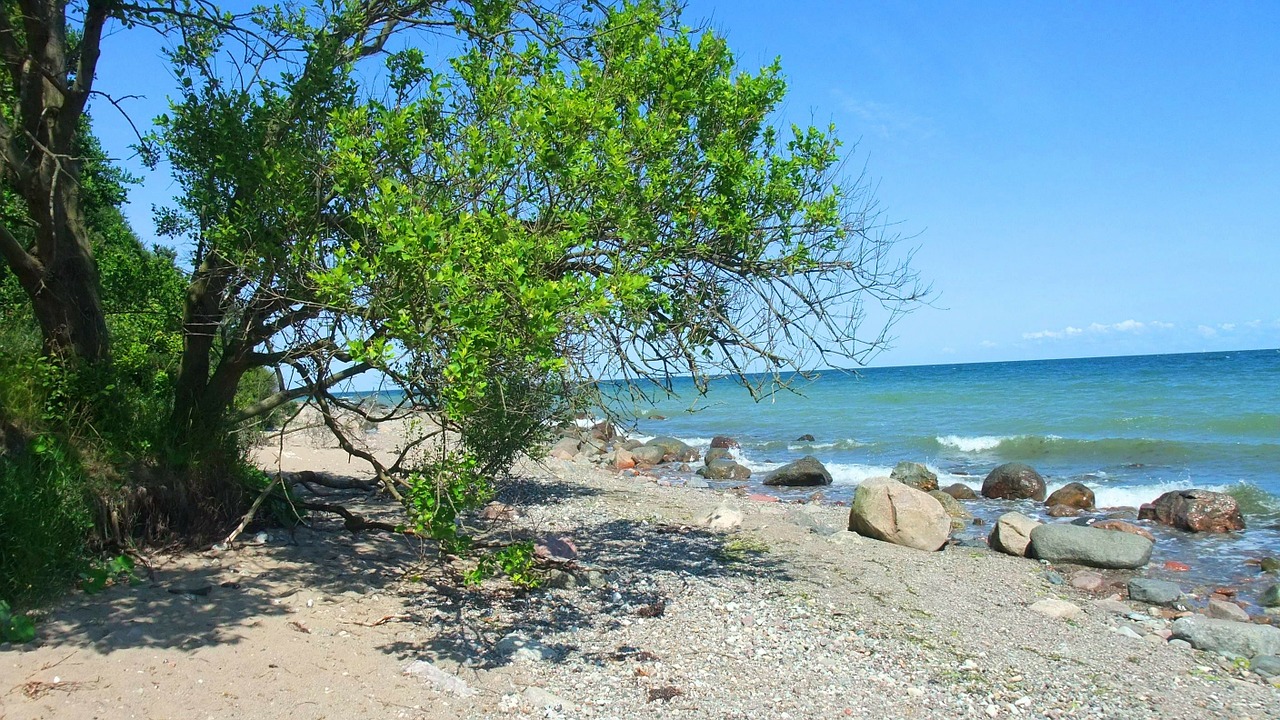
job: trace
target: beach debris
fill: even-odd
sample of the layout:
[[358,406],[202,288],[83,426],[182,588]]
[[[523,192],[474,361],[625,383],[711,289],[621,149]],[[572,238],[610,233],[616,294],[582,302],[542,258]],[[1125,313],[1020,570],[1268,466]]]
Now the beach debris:
[[1080,615],[1081,607],[1067,601],[1054,598],[1047,598],[1037,601],[1028,607],[1032,611],[1051,618],[1066,620],[1074,619]]
[[918,462],[904,461],[898,463],[891,472],[890,478],[915,489],[927,492],[938,490],[937,475],[931,471],[923,464]]
[[1191,532],[1227,532],[1245,529],[1245,523],[1237,500],[1228,494],[1198,489],[1165,492],[1151,503],[1142,505],[1139,510],[1139,519],[1150,520]]
[[462,679],[453,674],[441,669],[429,661],[420,659],[409,664],[404,670],[404,674],[419,677],[434,686],[437,690],[449,693],[459,697],[473,697],[478,692]]
[[296,631],[305,634],[311,634],[311,630],[302,623],[296,620],[292,620],[287,622],[287,625]]
[[1030,537],[1033,530],[1041,525],[1039,521],[1017,512],[1010,512],[1002,515],[997,519],[988,539],[990,547],[1001,552],[1019,557],[1025,557],[1030,543]]
[[665,686],[657,688],[650,688],[647,692],[647,701],[652,702],[659,700],[668,702],[674,698],[683,694],[683,691],[674,686]]
[[1045,506],[1063,505],[1082,510],[1089,510],[1095,508],[1095,496],[1093,491],[1087,486],[1079,482],[1071,482],[1054,491],[1045,501]]
[[741,511],[729,504],[723,504],[699,519],[698,523],[717,531],[725,531],[734,529],[741,526],[744,517]]
[[982,496],[991,499],[1031,499],[1042,502],[1045,498],[1046,489],[1044,479],[1034,468],[1022,463],[1010,462],[996,467],[984,479],[981,492]]
[[1144,538],[1131,534],[1069,524],[1049,524],[1034,528],[1030,534],[1031,542],[1028,548],[1028,556],[1054,563],[1069,563],[1098,568],[1133,569],[1144,566],[1149,562],[1153,544]]
[[178,595],[183,595],[198,596],[202,597],[207,596],[211,593],[212,585],[203,585],[194,587],[176,587],[168,588],[167,593]]
[[764,479],[763,484],[767,486],[786,486],[790,487],[828,485],[832,484],[832,477],[824,465],[815,457],[810,454],[800,459],[787,464],[770,472]]
[[1171,606],[1182,597],[1181,589],[1176,583],[1148,578],[1132,578],[1127,585],[1130,599],[1136,602],[1164,606]]
[[951,521],[946,511],[938,500],[926,493],[888,478],[872,478],[861,483],[855,492],[849,515],[849,530],[871,538],[926,551],[934,551],[945,545],[950,533]]

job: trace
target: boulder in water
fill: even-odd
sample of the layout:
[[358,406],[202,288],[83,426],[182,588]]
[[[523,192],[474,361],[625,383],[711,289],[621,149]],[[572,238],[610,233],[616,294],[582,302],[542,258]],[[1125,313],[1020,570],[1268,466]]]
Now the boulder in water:
[[726,436],[718,435],[712,438],[710,445],[711,448],[731,449],[740,447],[739,443],[736,439]]
[[849,515],[849,529],[863,536],[925,551],[936,551],[945,544],[950,532],[950,518],[940,503],[928,494],[888,478],[872,478],[861,483],[855,492]]
[[703,467],[698,469],[697,474],[709,480],[742,480],[750,478],[752,473],[748,468],[730,459],[718,459],[710,461]]
[[763,484],[769,486],[809,486],[828,485],[832,484],[832,477],[823,464],[813,456],[804,457],[770,472],[765,478]]
[[970,500],[977,499],[978,495],[972,488],[962,483],[954,483],[941,490],[957,500]]
[[1045,499],[1045,505],[1049,507],[1056,505],[1064,505],[1083,510],[1089,510],[1095,508],[1095,497],[1093,491],[1084,484],[1077,482],[1071,482],[1056,490]]
[[1231,495],[1199,489],[1166,492],[1151,503],[1142,505],[1139,511],[1139,519],[1153,520],[1162,524],[1193,532],[1227,532],[1245,529],[1245,525],[1238,501]]
[[648,441],[645,445],[660,447],[665,451],[663,462],[689,462],[699,459],[699,452],[679,439],[671,437],[661,436]]
[[981,496],[992,499],[1032,499],[1038,501],[1044,501],[1046,492],[1045,482],[1038,472],[1029,466],[1021,463],[1005,463],[992,470],[983,481]]
[[891,472],[890,478],[913,488],[926,492],[938,490],[937,475],[929,470],[923,463],[904,461],[898,463]]
[[1069,563],[1101,568],[1130,569],[1141,567],[1149,562],[1153,543],[1136,535],[1070,524],[1051,524],[1038,526],[1030,534],[1031,542],[1028,548],[1028,556],[1056,563]]
[[1057,518],[1066,517],[1076,517],[1081,513],[1080,509],[1075,507],[1063,504],[1055,504],[1047,508],[1046,515]]
[[704,457],[704,463],[709,464],[715,460],[727,459],[732,460],[733,456],[730,450],[726,448],[712,446],[706,453]]
[[796,442],[815,442],[815,437],[811,434],[804,434],[795,439]]
[[654,445],[644,445],[629,451],[638,467],[651,467],[662,463],[666,455],[666,449],[660,446]]

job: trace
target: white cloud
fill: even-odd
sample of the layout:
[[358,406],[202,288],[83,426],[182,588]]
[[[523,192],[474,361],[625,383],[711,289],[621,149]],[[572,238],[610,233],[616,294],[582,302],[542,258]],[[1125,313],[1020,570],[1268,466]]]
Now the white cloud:
[[1218,333],[1215,328],[1205,325],[1198,325],[1197,331],[1199,334],[1207,338],[1214,338]]
[[1229,332],[1234,331],[1236,327],[1235,323],[1224,323],[1219,325],[1219,329],[1225,332]]
[[1068,326],[1060,330],[1045,330],[1023,333],[1022,339],[1029,340],[1060,339],[1088,334],[1097,335],[1112,333],[1142,333],[1151,330],[1167,330],[1175,328],[1175,324],[1158,321],[1154,321],[1147,323],[1132,319],[1128,319],[1112,324],[1106,324],[1094,322],[1084,327]]
[[1141,331],[1145,328],[1145,324],[1141,322],[1131,319],[1114,324],[1111,328],[1119,332]]
[[1175,328],[1175,325],[1172,323],[1163,322],[1159,321],[1153,321],[1149,323],[1150,327],[1160,330],[1166,330]]
[[983,339],[979,344],[981,348],[993,348],[998,347],[998,343],[988,340]]

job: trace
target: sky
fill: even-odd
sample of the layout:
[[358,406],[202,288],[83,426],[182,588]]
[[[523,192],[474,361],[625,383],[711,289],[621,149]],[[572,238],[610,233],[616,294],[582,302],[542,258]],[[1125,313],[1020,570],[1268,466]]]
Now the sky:
[[[690,0],[685,20],[724,33],[744,70],[755,70],[780,56],[790,89],[778,121],[836,126],[849,151],[849,168],[865,168],[884,216],[902,234],[901,249],[915,249],[914,266],[935,291],[932,306],[919,309],[896,324],[894,345],[871,362],[880,366],[1268,348],[1280,347],[1280,123],[1279,3],[1147,2],[858,2]],[[139,126],[162,109],[171,82],[154,39],[130,31],[107,38],[97,87],[115,96],[138,95],[124,103]],[[164,203],[175,187],[162,173],[134,192],[128,214],[145,241],[154,239],[151,206]],[[98,103],[94,122],[110,153],[128,163],[133,130],[108,106]]]

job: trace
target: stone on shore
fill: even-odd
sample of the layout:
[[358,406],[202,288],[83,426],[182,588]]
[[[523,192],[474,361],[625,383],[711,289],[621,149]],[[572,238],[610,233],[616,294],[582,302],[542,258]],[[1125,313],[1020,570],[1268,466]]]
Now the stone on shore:
[[706,526],[712,530],[721,531],[731,530],[741,526],[744,517],[741,511],[727,504],[723,504],[699,519],[699,524]]
[[972,488],[962,483],[954,483],[941,490],[957,500],[970,500],[977,499],[978,495]]
[[991,499],[1031,499],[1042,502],[1045,498],[1046,489],[1044,480],[1036,470],[1025,464],[1013,462],[999,465],[989,473],[984,480],[981,492],[982,496]]
[[1139,511],[1139,519],[1153,520],[1162,524],[1193,532],[1227,532],[1245,529],[1245,525],[1238,501],[1229,494],[1197,489],[1166,492],[1151,503],[1142,505]]
[[712,438],[710,445],[711,448],[720,449],[730,449],[740,447],[739,443],[736,439],[725,436],[718,435]]
[[704,455],[704,463],[709,464],[713,461],[726,459],[733,460],[733,454],[729,449],[725,448],[712,446]]
[[751,477],[751,470],[740,464],[730,459],[718,459],[708,462],[704,467],[697,469],[697,474],[709,480],[743,480]]
[[1084,484],[1077,482],[1071,482],[1056,490],[1045,499],[1045,505],[1049,507],[1057,505],[1062,505],[1083,510],[1089,510],[1095,508],[1095,497],[1093,491]]
[[1010,512],[1002,515],[997,519],[988,539],[990,547],[1001,552],[1019,557],[1026,557],[1032,531],[1043,524],[1038,521],[1018,512]]
[[575,437],[564,437],[555,443],[548,452],[548,456],[563,460],[572,460],[578,455],[581,445],[581,441]]
[[888,478],[872,478],[861,483],[855,493],[849,516],[849,530],[874,539],[926,551],[936,551],[944,545],[950,533],[950,518],[940,503],[928,494]]
[[1213,652],[1224,652],[1248,658],[1266,655],[1280,655],[1280,629],[1270,626],[1251,623],[1209,618],[1202,615],[1191,615],[1175,620],[1172,625],[1172,638],[1186,640],[1196,649]]
[[890,478],[910,487],[926,492],[938,490],[937,475],[929,470],[925,465],[917,462],[904,461],[898,463],[891,472]]
[[645,445],[660,447],[665,450],[663,462],[689,462],[699,459],[699,452],[679,439],[665,436],[660,436],[648,441]]
[[1225,620],[1231,620],[1241,622],[1249,622],[1249,614],[1237,605],[1231,602],[1218,600],[1209,600],[1205,613],[1210,618]]
[[1053,524],[1036,527],[1030,534],[1031,540],[1027,556],[1055,563],[1069,563],[1101,568],[1130,569],[1141,567],[1149,562],[1153,543],[1136,535],[1069,524]]
[[1094,522],[1091,526],[1098,529],[1108,530],[1131,533],[1145,538],[1155,543],[1155,537],[1148,531],[1142,528],[1122,520],[1110,519]]
[[619,447],[614,451],[612,464],[618,470],[634,468],[637,464],[636,459],[632,453],[625,448]]
[[1128,588],[1129,596],[1132,601],[1151,605],[1170,606],[1177,602],[1182,596],[1182,591],[1176,583],[1148,578],[1134,578],[1129,581]]
[[1051,618],[1066,620],[1074,619],[1080,615],[1081,608],[1067,601],[1049,598],[1037,601],[1028,607],[1032,611]]
[[1280,677],[1280,656],[1270,655],[1256,656],[1251,661],[1249,670],[1265,678]]
[[1265,588],[1259,597],[1259,605],[1270,608],[1273,607],[1280,607],[1280,585],[1272,584]]
[[1075,517],[1079,515],[1081,511],[1079,508],[1063,504],[1055,504],[1047,507],[1046,515],[1057,518],[1066,517]]
[[638,467],[651,467],[655,465],[661,464],[666,456],[666,449],[661,446],[649,445],[644,445],[629,451]]
[[800,459],[783,466],[769,473],[764,479],[763,484],[767,486],[815,486],[832,484],[832,477],[823,464],[813,456],[806,456]]

